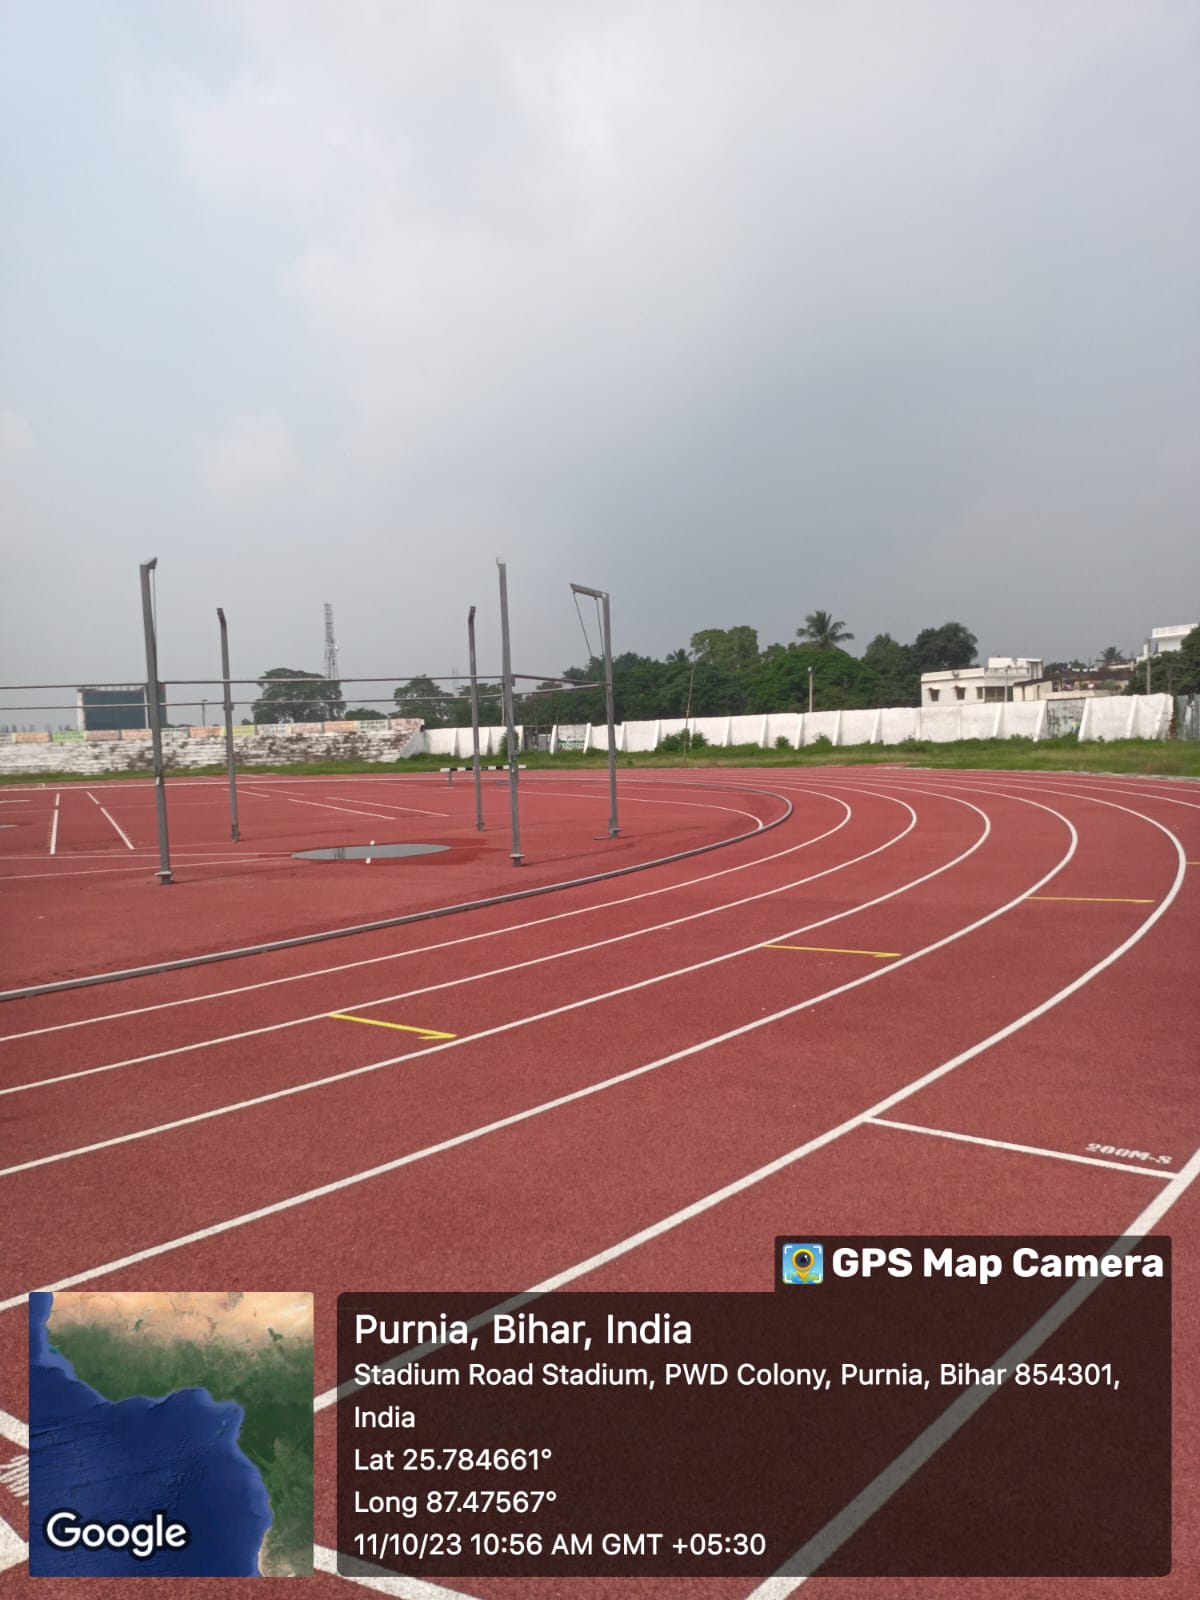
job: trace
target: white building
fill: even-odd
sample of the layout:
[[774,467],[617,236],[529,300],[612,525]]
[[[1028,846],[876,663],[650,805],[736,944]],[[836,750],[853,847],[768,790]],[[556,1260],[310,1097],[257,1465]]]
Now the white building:
[[921,705],[926,706],[967,703],[996,702],[1012,699],[1013,685],[1042,677],[1043,659],[1036,658],[989,657],[986,665],[926,673],[921,674]]
[[1171,625],[1152,628],[1150,637],[1145,640],[1140,660],[1145,660],[1150,657],[1173,652],[1180,649],[1185,638],[1200,624]]

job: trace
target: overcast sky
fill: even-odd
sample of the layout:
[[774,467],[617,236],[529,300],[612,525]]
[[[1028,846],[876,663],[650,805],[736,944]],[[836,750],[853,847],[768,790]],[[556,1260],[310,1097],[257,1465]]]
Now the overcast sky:
[[156,554],[162,669],[168,678],[218,672],[216,605],[227,610],[238,676],[280,665],[321,670],[324,602],[332,602],[345,676],[465,671],[467,605],[479,606],[481,669],[499,665],[495,557],[507,558],[517,670],[552,673],[587,658],[569,580],[611,590],[615,648],[662,656],[702,628],[751,624],[762,644],[788,640],[814,607],[847,621],[856,643],[957,619],[978,635],[981,653],[1093,657],[1108,643],[1134,650],[1152,626],[1200,617],[1200,9],[1193,0],[635,0],[106,0],[3,0],[0,60],[0,503],[5,543],[0,677],[5,683],[122,680],[144,676],[137,563]]

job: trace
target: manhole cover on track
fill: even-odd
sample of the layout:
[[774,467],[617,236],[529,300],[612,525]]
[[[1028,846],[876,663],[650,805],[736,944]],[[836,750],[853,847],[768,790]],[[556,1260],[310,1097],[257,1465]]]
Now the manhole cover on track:
[[380,844],[361,844],[304,850],[293,853],[294,858],[322,861],[372,860],[420,856],[445,851],[450,847],[440,844],[404,843]]

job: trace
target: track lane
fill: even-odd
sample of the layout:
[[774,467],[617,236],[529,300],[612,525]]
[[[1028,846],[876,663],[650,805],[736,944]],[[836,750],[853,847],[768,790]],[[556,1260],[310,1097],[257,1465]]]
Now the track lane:
[[[897,1189],[903,1199],[911,1201],[914,1197],[923,1203],[928,1202],[935,1215],[932,1225],[925,1228],[913,1226],[911,1231],[944,1231],[947,1212],[955,1218],[955,1227],[971,1225],[960,1222],[959,1216],[970,1212],[972,1199],[978,1201],[977,1209],[982,1217],[978,1232],[992,1231],[996,1222],[988,1219],[999,1206],[1018,1205],[1031,1196],[1031,1188],[1044,1195],[1050,1222],[1039,1226],[1033,1218],[1033,1208],[1021,1214],[1030,1216],[1029,1231],[1045,1231],[1047,1226],[1057,1229],[1061,1226],[1061,1213],[1072,1215],[1070,1203],[1063,1201],[1064,1192],[1069,1186],[1062,1177],[1063,1164],[1046,1161],[1038,1169],[1045,1179],[1032,1177],[1033,1168],[1027,1163],[1037,1158],[1017,1158],[1025,1179],[1004,1183],[1000,1178],[1001,1165],[982,1167],[980,1161],[1007,1163],[1014,1158],[994,1152],[967,1151],[961,1174],[932,1183],[932,1194],[927,1184],[927,1174],[934,1163],[948,1159],[944,1148],[934,1155],[923,1152],[919,1172],[918,1187],[913,1186],[914,1167],[912,1158],[907,1158],[894,1169]],[[880,1145],[863,1162],[849,1162],[851,1181],[846,1185],[848,1196],[866,1207],[871,1219],[866,1226],[846,1227],[845,1231],[872,1231],[879,1226],[878,1209],[881,1204],[891,1205],[891,1196],[880,1192],[879,1172],[892,1172]],[[690,1287],[705,1263],[713,1261],[718,1269],[736,1275],[738,1263],[746,1257],[744,1229],[733,1227],[726,1248],[695,1243],[696,1236],[691,1234],[688,1248],[679,1264],[679,1270]],[[829,1193],[831,1184],[836,1188],[835,1179],[826,1174],[816,1186],[812,1202],[798,1214],[811,1217],[820,1215],[820,1197]],[[1003,1586],[955,1583],[955,1594],[968,1592],[991,1595],[1005,1591]],[[476,1218],[484,1213],[481,1208],[482,1197],[476,1195],[473,1202],[467,1195],[462,1198],[463,1209]],[[900,1590],[890,1584],[862,1587],[862,1594],[890,1596]],[[885,1131],[860,1129],[838,1151],[847,1153],[852,1145],[872,1134],[883,1135]],[[648,1260],[659,1240],[622,1259],[631,1262]],[[1141,1184],[1139,1194],[1144,1190],[1147,1180],[1115,1174],[1110,1181],[1120,1184]],[[592,1590],[593,1586],[572,1583],[569,1591],[573,1600]],[[281,1242],[279,1259],[283,1264],[295,1247],[294,1234],[291,1243]],[[1174,1587],[1173,1580],[1162,1588],[1156,1585],[1156,1593],[1191,1593],[1190,1589]],[[932,1590],[929,1585],[904,1586],[904,1593],[928,1595]],[[1080,1231],[1093,1231],[1095,1213],[1082,1209],[1087,1219],[1080,1224]],[[357,1249],[358,1231],[352,1226],[345,1240],[351,1252]],[[655,1596],[674,1591],[675,1585],[649,1585]],[[345,1287],[344,1259],[340,1278],[334,1264],[332,1281],[336,1286]],[[666,1280],[656,1271],[646,1287],[662,1288]],[[487,1594],[516,1593],[511,1586],[491,1586]],[[256,1271],[265,1257],[254,1258],[253,1251],[247,1265],[247,1271]],[[1023,1586],[1022,1593],[1049,1592],[1049,1586]],[[771,1234],[777,1231],[780,1218],[777,1213],[769,1218]],[[545,1212],[547,1227],[553,1227],[553,1207]],[[843,1595],[853,1591],[857,1599],[859,1587],[849,1592],[843,1581],[837,1592]],[[831,1169],[834,1175],[846,1176],[845,1166],[839,1165]],[[1104,1585],[1104,1592],[1124,1592],[1120,1586]],[[817,1152],[808,1161],[816,1164],[828,1152]],[[135,1275],[132,1281],[145,1288],[145,1277]],[[343,1596],[353,1592],[338,1584],[337,1592]],[[729,1287],[728,1276],[712,1286]],[[885,1136],[904,1143],[904,1136],[889,1134]],[[1194,1559],[1187,1570],[1194,1575],[1197,1570]],[[715,1592],[712,1586],[705,1585],[704,1594],[709,1595]],[[167,1280],[173,1284],[179,1281],[172,1272]],[[724,1206],[720,1211],[706,1214],[715,1218],[724,1212]],[[688,1230],[682,1227],[678,1236],[682,1239]],[[396,1216],[403,1218],[403,1202]],[[336,1580],[315,1580],[333,1585]],[[1004,1225],[1006,1229],[1010,1226],[1006,1212]],[[1101,1174],[1102,1181],[1109,1181],[1108,1174]],[[379,1217],[379,1208],[373,1207],[374,1216]],[[408,1237],[402,1233],[396,1235],[397,1240]],[[964,1152],[954,1151],[955,1159]],[[792,1168],[792,1172],[799,1173],[802,1168]],[[737,1591],[744,1594],[743,1584]],[[461,1278],[455,1286],[463,1286]],[[328,1497],[323,1491],[323,1503]],[[1015,1169],[1008,1166],[1010,1175]],[[463,1269],[469,1272],[469,1263]]]

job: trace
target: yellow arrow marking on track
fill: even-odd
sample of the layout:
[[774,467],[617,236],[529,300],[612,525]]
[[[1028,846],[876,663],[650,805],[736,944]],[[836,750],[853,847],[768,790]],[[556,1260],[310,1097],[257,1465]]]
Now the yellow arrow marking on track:
[[901,952],[884,952],[833,947],[822,947],[800,946],[777,943],[769,943],[761,948],[815,952],[863,955],[881,959],[895,958],[900,956]]
[[427,1040],[448,1040],[458,1037],[455,1034],[418,1026],[401,1024],[378,1019],[367,1018],[346,1013],[329,1013],[329,1018],[337,1020],[345,1020],[397,1030],[414,1033]]
[[1032,895],[1025,897],[1030,900],[1053,901],[1079,903],[1113,903],[1152,904],[1157,903],[1152,899],[1146,898],[1114,897],[1085,897]]

